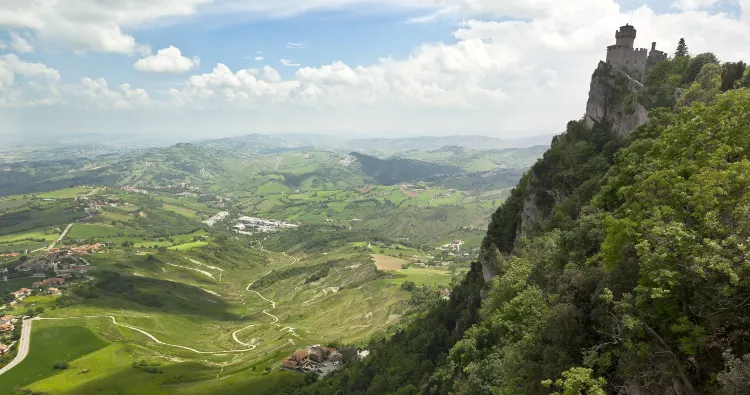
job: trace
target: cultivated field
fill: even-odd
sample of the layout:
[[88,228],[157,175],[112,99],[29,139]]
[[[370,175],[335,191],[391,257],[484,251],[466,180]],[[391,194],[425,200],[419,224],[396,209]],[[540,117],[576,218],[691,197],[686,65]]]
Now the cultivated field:
[[394,271],[402,269],[402,266],[411,262],[400,258],[384,255],[376,254],[372,254],[372,258],[373,258],[378,269],[384,271]]

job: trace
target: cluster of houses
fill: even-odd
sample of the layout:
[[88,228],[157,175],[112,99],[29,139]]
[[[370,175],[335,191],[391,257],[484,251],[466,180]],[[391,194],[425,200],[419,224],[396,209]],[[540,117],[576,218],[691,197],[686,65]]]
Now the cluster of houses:
[[104,248],[104,244],[98,243],[97,244],[61,249],[54,248],[49,250],[47,256],[41,258],[28,260],[16,267],[16,271],[29,274],[33,276],[44,277],[46,272],[54,272],[56,276],[73,275],[83,275],[91,268],[87,265],[80,265],[78,257]]
[[[15,327],[14,323],[16,319],[14,316],[8,315],[0,316],[0,340],[4,339],[6,335],[13,331]],[[4,355],[10,351],[10,346],[5,345],[6,341],[0,341],[0,355]]]
[[295,351],[294,353],[282,361],[282,366],[287,369],[308,373],[313,372],[320,374],[325,374],[331,367],[336,368],[341,366],[343,361],[343,356],[336,348],[330,348],[319,345],[312,345],[300,350]]
[[453,251],[460,252],[460,247],[465,243],[461,240],[452,240],[450,243],[443,245],[439,247],[436,247],[436,249],[446,251]]
[[128,186],[127,186],[120,188],[124,191],[134,193],[144,194],[148,194],[148,192],[146,190],[140,189],[134,187]]
[[247,232],[247,230],[252,230],[258,232],[274,232],[280,229],[296,229],[299,225],[282,221],[252,217],[244,216],[237,219],[237,223],[233,227],[234,231]]
[[284,369],[305,373],[315,373],[321,376],[324,376],[334,371],[342,368],[345,362],[344,354],[348,355],[349,360],[355,359],[360,360],[364,359],[370,354],[369,350],[358,350],[353,347],[346,348],[340,351],[335,348],[331,348],[320,345],[312,345],[302,349],[298,350],[282,361],[282,365]]
[[55,295],[57,294],[61,294],[61,291],[57,288],[65,283],[65,278],[59,277],[49,278],[42,281],[32,283],[32,287],[36,289],[44,289],[48,292],[46,293]]

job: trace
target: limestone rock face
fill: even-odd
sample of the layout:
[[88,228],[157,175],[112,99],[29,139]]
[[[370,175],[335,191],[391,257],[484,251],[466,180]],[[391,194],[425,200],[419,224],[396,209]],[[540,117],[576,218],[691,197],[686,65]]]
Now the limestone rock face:
[[584,119],[588,127],[592,127],[597,123],[607,122],[611,124],[614,132],[621,137],[626,137],[634,129],[648,121],[648,110],[632,98],[644,90],[643,85],[623,72],[615,69],[601,61],[592,77]]

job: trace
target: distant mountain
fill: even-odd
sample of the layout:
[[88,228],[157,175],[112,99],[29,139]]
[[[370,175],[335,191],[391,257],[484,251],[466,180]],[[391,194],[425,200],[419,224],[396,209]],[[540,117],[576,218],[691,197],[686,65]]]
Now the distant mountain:
[[392,159],[381,159],[353,151],[350,155],[356,158],[360,165],[362,173],[374,179],[378,184],[390,185],[403,182],[414,181],[428,181],[440,176],[462,173],[460,167],[443,165],[412,159],[404,159],[400,158]]
[[419,137],[407,138],[387,139],[383,138],[361,139],[347,141],[346,144],[352,150],[372,152],[372,151],[391,152],[396,152],[414,150],[436,150],[448,146],[455,146],[472,149],[484,149],[524,148],[539,145],[543,145],[549,147],[553,136],[551,135],[524,137],[519,139],[504,139],[475,135],[471,136]]
[[270,154],[305,150],[315,148],[333,150],[343,153],[353,151],[365,153],[372,155],[384,156],[407,151],[427,151],[440,149],[447,146],[486,150],[491,149],[524,148],[535,146],[542,146],[549,147],[553,135],[543,135],[512,139],[503,139],[476,135],[466,136],[429,136],[402,138],[385,138],[345,139],[337,136],[306,134],[285,134],[275,135],[253,134],[251,135],[202,141],[197,143],[202,146],[240,150],[251,153]]

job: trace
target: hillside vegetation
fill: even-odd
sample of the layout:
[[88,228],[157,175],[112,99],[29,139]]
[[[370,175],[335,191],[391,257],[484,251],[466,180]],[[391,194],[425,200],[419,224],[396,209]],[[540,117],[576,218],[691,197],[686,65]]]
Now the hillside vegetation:
[[750,318],[747,307],[750,296],[750,266],[748,262],[750,195],[750,92],[744,63],[721,63],[710,53],[692,57],[681,56],[659,64],[647,79],[645,91],[617,91],[615,106],[627,109],[636,101],[650,109],[649,121],[622,139],[614,134],[612,126],[603,122],[589,128],[582,122],[570,122],[565,133],[555,138],[549,151],[535,164],[492,217],[480,257],[449,301],[436,304],[431,311],[395,329],[388,338],[372,338],[373,357],[303,389],[280,389],[278,393],[313,394],[566,394],[746,394],[750,384]]

